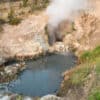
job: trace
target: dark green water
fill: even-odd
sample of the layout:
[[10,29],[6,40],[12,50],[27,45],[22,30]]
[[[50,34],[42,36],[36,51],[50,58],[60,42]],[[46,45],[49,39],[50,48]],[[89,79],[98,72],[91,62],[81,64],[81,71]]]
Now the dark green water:
[[76,57],[72,54],[68,53],[70,54],[63,55],[57,54],[46,56],[42,58],[35,60],[27,61],[26,63],[27,69],[22,72],[19,76],[17,80],[14,81],[9,84],[8,89],[12,92],[24,95],[31,96],[43,96],[48,94],[52,94],[57,93],[55,92],[59,89],[62,79],[63,79],[61,75],[65,70],[69,69],[75,65]]

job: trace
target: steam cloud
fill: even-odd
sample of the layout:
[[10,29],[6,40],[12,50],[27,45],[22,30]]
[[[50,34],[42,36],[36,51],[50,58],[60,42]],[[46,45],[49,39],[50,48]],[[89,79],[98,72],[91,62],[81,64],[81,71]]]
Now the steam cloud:
[[59,23],[63,21],[64,20],[73,20],[73,19],[78,12],[79,10],[83,10],[87,8],[87,3],[88,5],[87,0],[50,0],[50,5],[47,7],[46,12],[49,17],[49,22],[47,23],[54,27],[57,27]]

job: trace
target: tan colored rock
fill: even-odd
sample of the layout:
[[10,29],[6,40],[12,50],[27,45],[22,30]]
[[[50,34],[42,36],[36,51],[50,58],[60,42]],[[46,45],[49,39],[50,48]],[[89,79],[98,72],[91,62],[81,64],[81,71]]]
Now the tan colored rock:
[[65,46],[63,42],[57,42],[51,47],[49,47],[49,52],[52,53],[63,53],[68,52],[68,46],[67,45]]
[[66,75],[64,78],[64,79],[66,82],[69,78],[70,77]]
[[15,26],[8,25],[4,25],[4,33],[1,38],[0,41],[0,48],[2,48],[2,50],[0,50],[0,54],[4,56],[4,58],[9,58],[18,57],[16,58],[32,57],[40,55],[40,54],[45,52],[45,48],[48,48],[48,45],[46,37],[44,33],[45,33],[45,32],[44,28],[47,22],[47,16],[43,13],[42,13],[38,15],[32,15],[28,16],[28,18],[22,21],[19,25]]
[[65,48],[64,44],[61,42],[57,42],[59,43],[55,43],[54,47],[54,51],[57,52],[65,52],[66,51]]
[[97,18],[99,17],[88,12],[87,13],[83,12],[80,16],[76,18],[75,23],[75,31],[70,34],[66,35],[64,39],[63,40],[63,41],[66,46],[67,44],[69,48],[71,48],[76,51],[76,54],[79,55],[84,51],[90,50],[94,48],[99,45],[100,45],[100,33],[99,35],[100,31],[100,18]]

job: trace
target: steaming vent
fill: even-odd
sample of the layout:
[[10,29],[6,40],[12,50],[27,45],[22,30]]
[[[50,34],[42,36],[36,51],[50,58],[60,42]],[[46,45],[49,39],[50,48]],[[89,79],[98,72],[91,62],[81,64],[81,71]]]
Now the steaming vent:
[[46,10],[46,12],[49,18],[48,23],[46,29],[48,34],[49,44],[52,45],[57,41],[61,41],[63,37],[64,36],[60,33],[59,32],[59,26],[62,22],[67,20],[70,21],[74,21],[75,17],[78,15],[81,10],[86,10],[89,6],[88,0],[50,0],[50,3]]

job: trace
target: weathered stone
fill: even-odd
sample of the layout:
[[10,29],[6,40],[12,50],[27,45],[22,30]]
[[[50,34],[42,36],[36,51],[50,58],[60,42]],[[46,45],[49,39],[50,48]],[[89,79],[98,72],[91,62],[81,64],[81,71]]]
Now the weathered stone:
[[49,47],[49,52],[52,53],[63,53],[68,52],[68,46],[65,46],[63,42],[57,42],[51,47]]
[[10,100],[10,97],[8,96],[2,96],[1,95],[0,100]]
[[25,63],[23,62],[21,63],[15,64],[8,66],[4,67],[4,73],[10,75],[15,75],[20,71],[25,69]]
[[17,73],[18,69],[18,67],[10,66],[8,66],[4,68],[5,73],[9,75],[13,75]]
[[24,97],[24,100],[37,100],[30,97]]
[[22,58],[28,58],[26,57],[30,58],[33,57],[33,58],[45,52],[48,48],[48,43],[46,37],[44,28],[47,22],[47,16],[43,13],[39,14],[41,15],[32,15],[30,16],[26,19],[22,21],[19,25],[15,26],[5,25],[4,29],[4,33],[1,38],[0,41],[0,48],[2,48],[1,53],[0,51],[0,55],[2,55],[6,58],[11,58],[9,57],[15,58],[13,57]]
[[0,65],[1,65],[5,62],[7,61],[2,57],[0,57]]
[[39,100],[63,100],[63,99],[54,95],[47,95],[43,97]]

